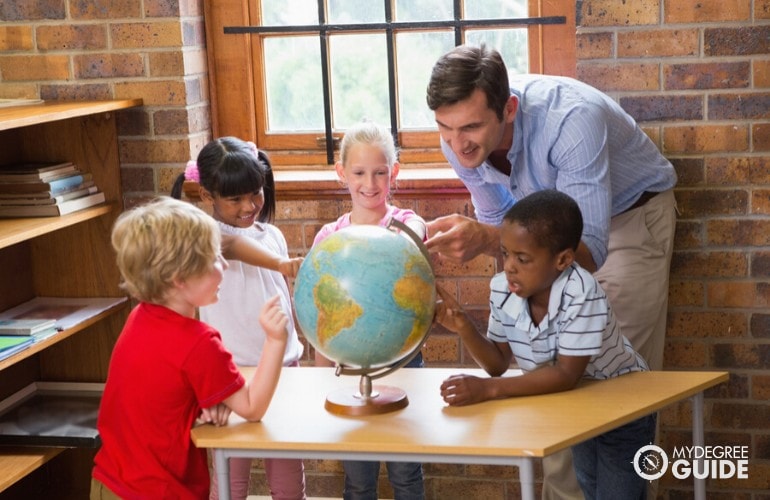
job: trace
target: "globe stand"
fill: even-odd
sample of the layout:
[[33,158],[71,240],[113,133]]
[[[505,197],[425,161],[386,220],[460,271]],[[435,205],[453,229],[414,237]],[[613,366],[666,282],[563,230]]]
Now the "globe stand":
[[[408,364],[420,351],[426,339],[426,337],[406,356],[401,360],[388,367],[378,368],[353,368],[339,364],[334,375],[361,375],[358,390],[349,388],[336,390],[326,396],[325,409],[333,414],[347,416],[365,416],[383,414],[406,408],[409,403],[406,393],[399,388],[385,385],[372,385],[372,380],[386,375]],[[387,229],[395,228],[403,232],[413,240],[430,265],[431,259],[421,239],[412,229],[399,221],[392,218],[387,223]]]

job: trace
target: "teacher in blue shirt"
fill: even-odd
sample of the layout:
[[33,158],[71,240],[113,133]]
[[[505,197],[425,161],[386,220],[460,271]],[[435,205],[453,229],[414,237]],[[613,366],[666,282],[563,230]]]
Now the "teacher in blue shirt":
[[607,294],[624,334],[653,370],[662,369],[669,277],[676,213],[673,189],[677,178],[672,165],[619,104],[595,88],[571,78],[540,75],[518,75],[510,80],[500,54],[490,47],[461,45],[442,56],[434,65],[427,91],[427,102],[436,119],[444,155],[471,194],[476,220],[456,214],[436,219],[428,224],[427,248],[432,252],[457,263],[467,261],[481,254],[498,256],[500,248],[498,227],[506,210],[529,193],[554,188],[571,196],[579,204],[584,220],[582,240],[576,256],[579,264],[594,273]]

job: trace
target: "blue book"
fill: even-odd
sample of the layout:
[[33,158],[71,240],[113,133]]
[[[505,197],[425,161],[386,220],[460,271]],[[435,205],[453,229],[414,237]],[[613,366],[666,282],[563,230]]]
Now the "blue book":
[[66,177],[60,178],[46,182],[39,181],[19,182],[0,182],[0,193],[14,194],[19,193],[34,193],[47,192],[54,196],[75,188],[84,182],[91,180],[91,173],[79,173]]

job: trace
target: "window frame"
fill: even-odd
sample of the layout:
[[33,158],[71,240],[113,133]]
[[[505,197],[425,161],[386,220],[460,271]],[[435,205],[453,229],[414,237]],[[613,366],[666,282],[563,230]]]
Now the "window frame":
[[[205,18],[210,91],[212,132],[216,136],[232,135],[253,141],[269,153],[276,170],[310,169],[327,169],[329,164],[325,145],[326,137],[318,138],[324,132],[274,135],[266,133],[266,113],[259,111],[266,109],[263,64],[261,64],[262,35],[225,33],[225,28],[259,26],[259,9],[253,8],[258,0],[211,0],[205,3]],[[530,48],[529,63],[531,73],[538,73],[574,76],[576,67],[575,0],[529,0],[529,11],[533,17],[545,17],[562,16],[567,21],[563,24],[528,25]],[[398,133],[401,164],[406,168],[413,164],[420,166],[443,164],[444,159],[439,148],[438,131],[410,131]],[[335,139],[342,136],[338,133],[333,133]]]

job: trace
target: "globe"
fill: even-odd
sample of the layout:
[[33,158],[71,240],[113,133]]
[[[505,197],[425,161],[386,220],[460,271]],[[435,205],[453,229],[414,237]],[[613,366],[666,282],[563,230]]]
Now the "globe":
[[294,304],[299,327],[310,344],[327,358],[341,365],[371,370],[396,364],[418,350],[425,338],[432,323],[436,299],[435,280],[430,263],[417,244],[404,235],[379,226],[365,225],[353,225],[334,233],[313,247],[300,266],[294,285]]

